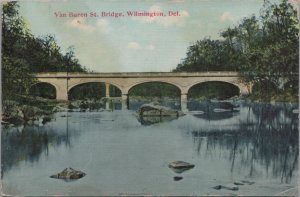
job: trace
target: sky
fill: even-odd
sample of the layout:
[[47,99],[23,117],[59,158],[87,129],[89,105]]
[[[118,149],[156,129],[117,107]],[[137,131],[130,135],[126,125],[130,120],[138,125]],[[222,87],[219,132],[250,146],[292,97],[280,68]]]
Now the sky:
[[[28,1],[19,1],[20,9],[20,13],[25,19],[27,24],[35,36],[54,35],[64,54],[69,46],[74,47],[76,57],[83,66],[96,72],[168,72],[175,68],[186,55],[187,48],[198,40],[209,37],[213,39],[220,39],[220,32],[226,28],[235,26],[243,18],[254,14],[258,16],[264,0],[166,0],[162,1],[148,0],[81,0],[64,0],[56,1],[46,0]],[[163,13],[164,16],[151,17],[147,16],[127,16],[130,11],[147,12],[156,12]],[[102,12],[111,13],[121,13],[122,17],[108,16],[102,17]],[[71,13],[82,13],[82,16],[68,15]],[[169,16],[169,11],[173,12],[174,16]],[[95,13],[99,16],[91,16],[90,13]],[[61,17],[64,13],[66,17]],[[84,17],[85,12],[88,16]],[[278,0],[271,0],[275,2]]]

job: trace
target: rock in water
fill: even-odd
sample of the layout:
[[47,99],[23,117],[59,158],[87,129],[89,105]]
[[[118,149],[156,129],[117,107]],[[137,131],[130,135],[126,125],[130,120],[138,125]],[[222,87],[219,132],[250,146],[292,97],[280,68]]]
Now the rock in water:
[[175,181],[179,181],[183,179],[183,177],[181,176],[174,176],[173,179]]
[[158,105],[157,105],[150,103],[151,104],[146,104],[142,105],[138,111],[137,112],[139,116],[178,116],[176,117],[185,115],[184,114],[182,111],[174,110],[170,108]]
[[64,179],[79,179],[85,176],[86,174],[83,172],[75,170],[71,168],[67,168],[65,169],[61,172],[57,174],[50,176],[51,178]]
[[235,184],[233,185],[243,185],[245,184],[237,181],[233,183]]
[[184,171],[194,168],[194,166],[196,165],[192,164],[182,161],[173,161],[175,162],[171,162],[168,166],[170,168],[175,172],[178,173],[182,173]]
[[229,184],[231,185],[224,185],[226,186],[222,185],[218,185],[214,187],[213,188],[217,190],[224,189],[235,191],[239,190],[239,188],[237,186],[233,185]]
[[241,180],[242,183],[247,183],[245,184],[251,185],[255,183],[256,182],[245,180]]
[[214,186],[213,189],[220,190],[222,187],[222,185],[216,185],[218,186]]

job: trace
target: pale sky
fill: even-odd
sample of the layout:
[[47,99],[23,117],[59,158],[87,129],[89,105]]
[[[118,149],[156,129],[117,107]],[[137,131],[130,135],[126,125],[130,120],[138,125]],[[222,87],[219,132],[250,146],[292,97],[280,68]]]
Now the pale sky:
[[[25,19],[31,30],[34,35],[38,36],[50,34],[54,35],[63,52],[70,46],[74,46],[75,50],[75,54],[81,64],[91,70],[98,72],[143,72],[170,71],[175,68],[186,55],[187,47],[196,41],[208,37],[214,39],[219,37],[220,32],[230,26],[232,27],[240,21],[244,17],[250,16],[254,13],[257,17],[264,0],[166,0],[162,1],[146,0],[116,0],[110,1],[106,0],[86,0],[82,1],[68,0],[53,1],[49,0],[41,0],[37,1],[19,1],[20,13]],[[56,17],[55,12],[67,13],[72,12],[88,13],[95,12],[99,15],[103,12],[120,12],[125,16],[121,17]],[[126,15],[128,11],[152,11],[163,12],[167,16],[159,17],[130,17]],[[169,11],[179,12],[180,16],[168,16]]]

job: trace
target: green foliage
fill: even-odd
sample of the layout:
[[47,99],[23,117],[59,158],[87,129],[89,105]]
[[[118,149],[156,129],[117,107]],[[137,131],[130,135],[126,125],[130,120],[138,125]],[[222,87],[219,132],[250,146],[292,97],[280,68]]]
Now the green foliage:
[[240,32],[249,32],[252,28],[251,35],[253,36],[246,37],[241,33],[235,38],[244,43],[249,43],[248,47],[243,49],[241,65],[241,71],[243,78],[246,82],[261,82],[267,80],[273,83],[278,87],[283,83],[295,79],[295,73],[298,73],[298,56],[299,52],[298,45],[298,30],[299,32],[298,23],[297,12],[287,0],[283,0],[279,5],[271,4],[267,1],[265,3],[261,15],[260,22],[261,24],[258,28],[258,21],[255,22],[255,28],[248,27],[246,22],[244,22],[239,26]]
[[34,85],[30,88],[30,95],[35,96],[51,99],[55,99],[56,97],[56,90],[54,86],[47,83],[38,83]]
[[167,97],[176,98],[180,97],[180,90],[175,86],[170,84],[159,82],[150,82],[141,84],[135,86],[129,90],[129,95],[132,96],[152,97],[156,97],[160,98]]
[[3,83],[2,87],[3,99],[13,97],[13,94],[20,94],[24,92],[28,91],[30,84],[34,81],[30,79],[30,66],[28,62],[22,56],[22,50],[26,50],[26,46],[22,44],[27,43],[27,39],[30,35],[28,30],[25,25],[24,21],[18,14],[17,10],[18,6],[16,2],[11,2],[3,5],[2,26],[2,83]]
[[[78,100],[91,99],[100,99],[106,96],[106,90],[105,83],[86,83],[84,84],[78,85],[72,88],[69,92],[69,99],[71,100],[80,99]],[[110,93],[110,97],[121,97],[121,91],[116,87],[112,85],[111,84],[109,89]]]
[[[187,56],[177,67],[174,71],[221,71],[225,70],[230,71],[240,71],[242,79],[245,83],[260,83],[266,81],[274,84],[278,88],[282,88],[284,84],[294,80],[298,78],[299,67],[298,60],[299,51],[298,34],[299,30],[298,23],[297,11],[287,0],[283,0],[278,4],[272,4],[266,0],[264,4],[259,17],[251,16],[243,19],[239,24],[232,28],[229,28],[219,34],[224,38],[220,40],[203,39],[188,48]],[[293,83],[292,89],[296,90],[297,84]],[[266,91],[262,91],[258,94],[264,94]]]
[[212,81],[214,82],[207,82],[195,85],[190,89],[188,94],[188,98],[201,98],[210,99],[214,98],[221,99],[227,99],[237,95],[239,95],[239,88],[231,84],[222,82]]
[[40,37],[34,37],[30,32],[23,18],[19,15],[17,2],[13,1],[11,2],[3,3],[2,24],[2,91],[3,99],[15,99],[17,94],[21,95],[21,94],[25,95],[29,93],[29,89],[35,82],[32,77],[33,73],[38,72],[63,72],[67,71],[74,72],[86,72],[86,69],[81,66],[75,57],[73,48],[69,48],[66,54],[62,54],[60,48],[57,44],[53,35],[49,35]]
[[96,83],[85,83],[87,84],[83,84],[76,86],[69,91],[69,99],[72,100],[77,99],[81,100],[94,98],[95,99],[100,99],[100,98],[105,96],[105,86],[104,84]]
[[234,53],[231,49],[227,42],[218,40],[212,40],[207,38],[202,40],[198,41],[193,45],[188,48],[187,56],[182,63],[178,65],[174,71],[178,72],[183,71],[193,72],[194,71],[219,71],[232,70],[236,70],[236,66],[230,62],[232,62],[230,58],[232,58]]

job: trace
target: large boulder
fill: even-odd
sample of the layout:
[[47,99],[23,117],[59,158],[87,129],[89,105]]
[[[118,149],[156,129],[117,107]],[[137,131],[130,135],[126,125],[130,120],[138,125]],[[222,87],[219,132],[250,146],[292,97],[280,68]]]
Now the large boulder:
[[86,174],[83,172],[75,170],[71,168],[67,168],[65,169],[61,172],[57,174],[50,176],[51,178],[64,179],[68,180],[73,179],[79,179],[85,176]]
[[187,163],[189,162],[179,161],[173,161],[175,162],[171,162],[168,166],[170,168],[175,172],[177,173],[181,173],[187,170],[194,168],[195,165],[193,164]]
[[149,103],[151,104],[146,104],[142,105],[138,111],[137,112],[139,116],[177,116],[175,117],[183,116],[184,114],[183,112],[179,110],[175,110],[167,107],[161,106],[157,104],[153,103]]

